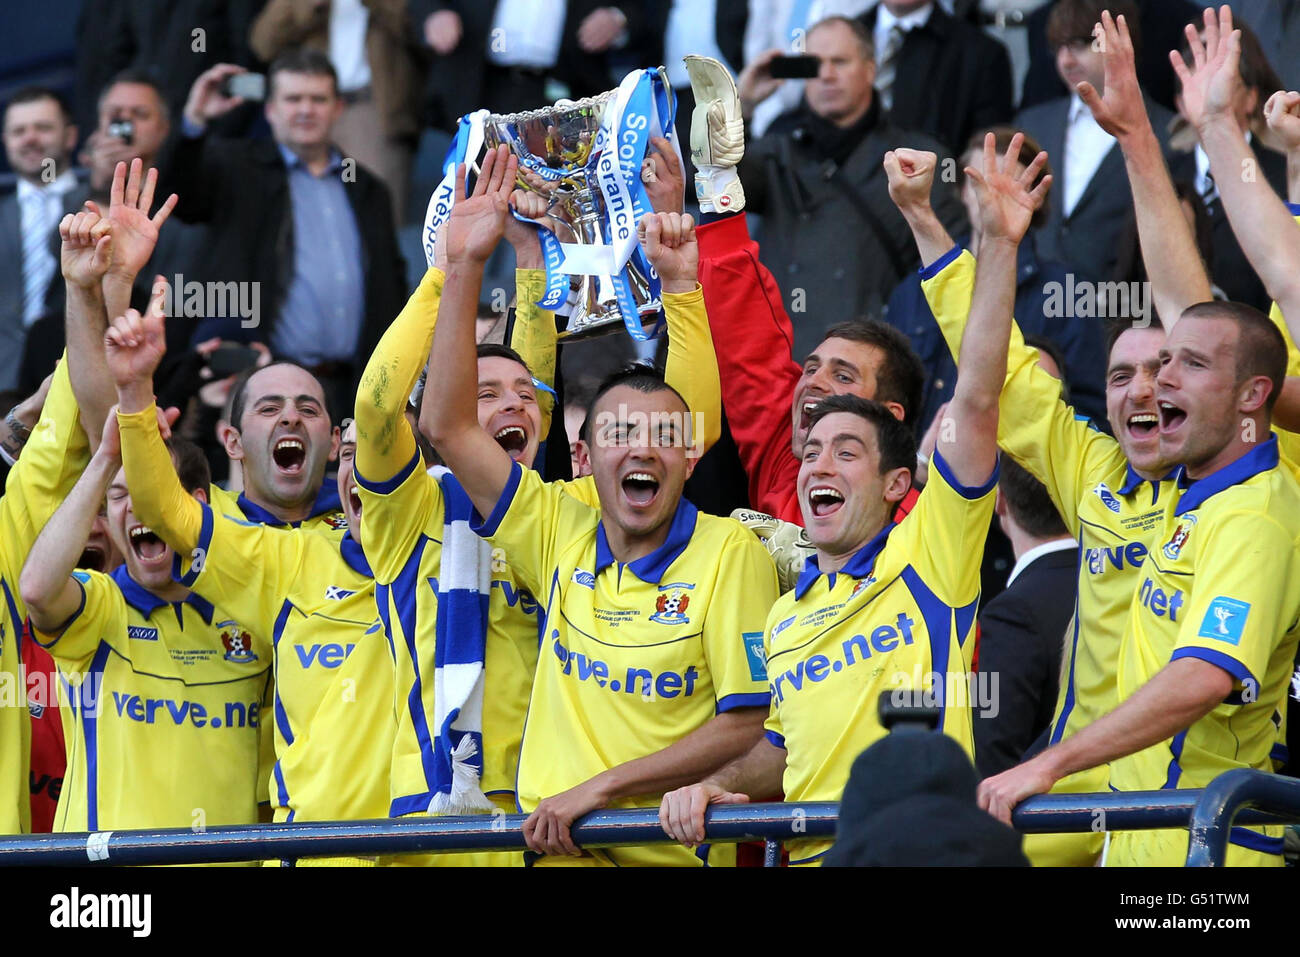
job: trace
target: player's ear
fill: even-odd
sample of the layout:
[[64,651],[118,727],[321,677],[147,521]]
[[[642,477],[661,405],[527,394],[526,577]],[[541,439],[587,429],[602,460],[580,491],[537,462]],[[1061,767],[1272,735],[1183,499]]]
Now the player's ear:
[[205,504],[209,504],[208,491],[207,487],[204,486],[200,486],[191,493],[195,499]]
[[886,407],[895,418],[901,422],[906,420],[906,416],[904,408],[900,403],[893,401],[886,401],[881,403]]
[[574,443],[573,452],[573,457],[577,465],[577,470],[572,478],[577,478],[593,474],[590,456],[590,450],[587,444],[584,440],[580,439]]
[[906,496],[912,485],[912,473],[910,468],[903,467],[887,471],[884,475],[884,499],[891,504],[897,504]]
[[217,436],[228,457],[233,460],[242,461],[244,457],[240,432],[227,422],[221,421],[217,425],[216,430]]
[[1008,511],[1007,504],[1005,496],[999,487],[995,495],[994,514],[1000,517],[1006,515]]
[[337,461],[341,443],[341,429],[337,426],[332,427],[329,461],[333,462]]
[[1272,381],[1268,376],[1257,375],[1250,378],[1242,385],[1239,391],[1239,411],[1248,414],[1254,413],[1264,407],[1268,397],[1272,393],[1273,387]]

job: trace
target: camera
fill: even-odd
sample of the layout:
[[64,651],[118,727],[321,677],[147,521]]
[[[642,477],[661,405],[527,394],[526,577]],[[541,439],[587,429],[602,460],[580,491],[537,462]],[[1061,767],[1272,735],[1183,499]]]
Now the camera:
[[132,145],[134,137],[134,123],[128,119],[119,119],[110,122],[107,128],[107,136],[121,140],[125,145]]

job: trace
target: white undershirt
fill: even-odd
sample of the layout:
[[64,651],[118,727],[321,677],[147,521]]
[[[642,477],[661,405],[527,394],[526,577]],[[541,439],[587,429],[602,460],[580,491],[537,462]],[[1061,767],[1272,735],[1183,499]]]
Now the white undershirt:
[[558,61],[566,18],[566,0],[499,0],[487,43],[489,60],[496,65],[546,70],[554,67]]
[[1067,217],[1072,213],[1103,160],[1115,143],[1115,139],[1097,124],[1091,112],[1076,94],[1071,94],[1064,146],[1063,212]]

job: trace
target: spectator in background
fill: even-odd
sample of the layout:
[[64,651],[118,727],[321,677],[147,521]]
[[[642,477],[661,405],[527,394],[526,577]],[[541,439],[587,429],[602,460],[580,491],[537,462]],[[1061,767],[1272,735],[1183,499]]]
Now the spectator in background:
[[[1294,90],[1300,87],[1300,34],[1300,0],[1227,0],[1227,5],[1233,9],[1235,23],[1238,28],[1249,26],[1262,42],[1265,55],[1281,74],[1282,82],[1278,89]],[[1271,95],[1272,89],[1264,95]]]
[[[805,51],[806,35],[810,27],[829,16],[856,17],[867,9],[874,0],[749,0],[749,17],[744,30],[743,63],[732,63],[734,73],[766,54],[772,56],[776,50],[782,55],[802,55]],[[755,106],[747,130],[751,139],[761,136],[778,116],[798,107],[803,96],[804,82],[797,80],[786,80],[777,82],[770,94]]]
[[372,171],[387,187],[393,200],[394,222],[402,221],[418,129],[418,115],[422,69],[418,36],[408,16],[406,0],[270,0],[253,23],[249,44],[258,57],[269,63],[288,50],[300,47],[326,51],[339,78],[339,91],[345,106],[334,128],[334,140],[341,152]]
[[[1101,4],[1099,9],[1108,7],[1114,15],[1124,14],[1133,34],[1142,33],[1145,48],[1136,50],[1139,82],[1150,100],[1171,111],[1175,108],[1174,98],[1179,86],[1168,61],[1168,52],[1180,47],[1185,40],[1183,31],[1185,24],[1201,22],[1201,4],[1180,0],[1126,0],[1122,3]],[[1075,0],[1060,0],[1035,11],[1027,20],[1029,40],[1030,62],[1020,103],[1021,110],[1070,94],[1074,89],[1068,81],[1063,84],[1056,62],[1057,48],[1051,37],[1049,23],[1056,7],[1073,5]],[[1083,35],[1090,35],[1091,24]],[[1270,5],[1274,0],[1261,0]]]
[[[123,70],[132,69],[147,73],[158,85],[173,116],[180,113],[192,84],[201,73],[217,63],[234,63],[251,69],[258,65],[247,43],[250,26],[264,0],[96,0],[82,4],[76,30],[77,47],[76,116],[85,127],[94,124],[96,99],[110,79]],[[243,131],[256,115],[251,107],[223,118],[220,131],[232,136]]]
[[860,19],[872,33],[877,65],[875,90],[896,126],[927,134],[942,143],[951,154],[962,149],[975,131],[1011,120],[1013,112],[1011,67],[1006,48],[969,24],[955,19],[930,0],[883,0]]
[[[81,163],[88,169],[89,196],[105,209],[109,208],[110,190],[116,164],[140,158],[146,171],[157,164],[157,158],[172,128],[170,113],[160,88],[147,73],[127,69],[110,80],[97,98],[96,126],[80,154]],[[155,275],[162,274],[174,283],[176,275],[186,275],[204,251],[207,235],[205,227],[173,221],[162,231],[150,259],[136,277],[130,305],[142,311],[147,305]],[[23,389],[32,388],[53,367],[64,347],[63,316],[53,312],[39,320],[32,328],[24,351],[20,379]],[[168,323],[169,355],[164,362],[162,382],[169,375],[188,347],[192,328],[183,323]]]
[[[882,162],[885,152],[903,144],[943,154],[943,146],[928,137],[895,128],[872,94],[876,71],[870,36],[860,21],[831,17],[814,26],[807,35],[807,53],[821,60],[819,77],[806,82],[804,104],[774,122],[766,135],[751,143],[739,168],[749,209],[766,216],[762,256],[780,286],[794,325],[793,356],[805,357],[821,342],[828,327],[857,316],[880,317],[886,295],[919,262],[906,224],[890,200]],[[936,184],[936,208],[943,221],[957,225],[965,219],[954,191],[945,184]],[[751,109],[763,84],[760,60],[742,73],[738,84],[741,103]]]
[[[1117,241],[1132,216],[1132,195],[1121,150],[1113,137],[1104,131],[1076,92],[1022,111],[1015,125],[1034,138],[1056,161],[1056,181],[1049,197],[1048,219],[1037,235],[1037,251],[1042,258],[1070,266],[1077,279],[1096,282],[1111,279],[1116,267]],[[1135,49],[1141,50],[1137,11],[1131,0],[1061,0],[1053,7],[1048,23],[1048,39],[1055,51],[1058,74],[1071,90],[1085,79],[1101,93],[1105,87],[1102,55],[1091,34],[1104,9],[1126,17]],[[1146,107],[1161,148],[1168,151],[1167,130],[1172,113],[1146,99]]]
[[643,31],[643,4],[625,1],[613,6],[594,0],[410,0],[410,10],[434,58],[426,89],[432,126],[450,130],[462,115],[484,107],[496,113],[517,112],[546,106],[555,98],[548,94],[548,82],[554,80],[567,87],[569,97],[577,98],[603,92],[612,86],[605,54]]
[[1078,545],[1065,526],[1044,485],[1009,457],[1003,456],[995,511],[1000,527],[1012,544],[1016,563],[1001,594],[982,606],[979,615],[978,671],[998,675],[996,714],[976,714],[973,724],[976,766],[982,779],[1013,767],[1050,723],[1057,699],[1062,649],[1075,606]]
[[[64,286],[59,272],[58,225],[65,214],[79,209],[90,193],[87,186],[71,169],[72,152],[78,136],[68,105],[58,93],[42,87],[30,87],[17,91],[4,108],[3,133],[6,158],[16,177],[16,185],[0,197],[0,393],[18,391],[21,360],[30,327],[45,315],[62,315]],[[37,381],[49,372],[47,367]]]
[[[1191,181],[1195,191],[1190,200],[1204,209],[1211,225],[1212,257],[1206,261],[1211,280],[1228,300],[1246,303],[1265,313],[1269,310],[1271,299],[1243,252],[1228,221],[1205,151],[1195,139],[1195,132],[1182,114],[1182,99],[1180,94],[1176,99],[1185,131],[1184,142],[1191,146],[1190,151],[1175,153],[1170,160],[1170,173],[1175,180]],[[1254,147],[1259,172],[1281,199],[1287,197],[1287,157],[1256,140],[1254,136],[1268,137],[1263,106],[1273,93],[1282,88],[1282,82],[1270,65],[1257,37],[1248,27],[1242,26],[1242,48],[1239,69],[1242,82],[1234,95],[1234,111],[1241,128]],[[1185,42],[1182,46],[1184,59],[1191,65],[1191,57]]]
[[224,78],[243,71],[235,65],[217,65],[198,78],[186,105],[182,129],[173,137],[163,164],[163,193],[176,192],[182,197],[176,212],[183,221],[209,223],[213,241],[204,265],[207,280],[246,283],[240,300],[257,303],[257,316],[208,316],[195,332],[196,341],[212,337],[266,342],[277,357],[296,361],[321,381],[333,416],[340,417],[353,403],[357,377],[385,327],[400,310],[405,290],[404,264],[397,246],[387,188],[363,166],[345,162],[332,141],[333,127],[343,108],[333,67],[321,51],[301,50],[283,55],[269,68],[265,112],[274,140],[230,141],[208,135],[206,124],[239,103],[220,92]]
[[[1035,238],[1049,217],[1045,205],[1035,212],[1027,239],[1020,244],[1014,314],[1024,334],[1039,335],[1055,343],[1065,356],[1064,372],[1073,385],[1075,409],[1097,421],[1105,421],[1104,381],[1106,365],[1103,333],[1097,322],[1052,314],[1052,289],[1065,289],[1069,265],[1040,256],[1035,250]],[[918,421],[918,430],[932,422],[940,406],[951,398],[956,377],[956,365],[922,292],[920,277],[914,273],[903,280],[890,297],[884,320],[906,334],[926,367],[926,385]],[[981,237],[978,222],[978,201],[972,184],[964,176],[961,195],[972,225],[970,236],[957,241],[978,258]],[[960,161],[961,168],[981,162],[984,131],[972,137]],[[1026,136],[1019,158],[1020,170],[1026,167],[1040,151],[1039,143]],[[999,153],[1004,152],[1016,131],[1008,127],[993,128]],[[1050,164],[1043,168],[1043,177],[1052,173]]]

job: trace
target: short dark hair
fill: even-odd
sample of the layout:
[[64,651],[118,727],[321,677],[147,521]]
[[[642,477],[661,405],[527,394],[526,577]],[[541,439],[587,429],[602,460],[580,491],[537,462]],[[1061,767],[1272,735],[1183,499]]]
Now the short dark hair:
[[254,375],[264,370],[279,366],[289,366],[301,369],[313,378],[321,388],[324,399],[326,413],[332,424],[337,421],[336,414],[345,410],[331,410],[329,406],[329,398],[323,386],[314,374],[298,363],[287,360],[275,360],[264,366],[253,367],[240,373],[233,386],[227,406],[229,410],[228,424],[237,430],[241,430],[242,417],[246,409],[248,383]]
[[645,394],[652,394],[663,391],[670,392],[678,398],[689,414],[690,410],[689,404],[677,389],[668,384],[661,373],[649,365],[633,362],[615,371],[604,378],[596,388],[586,408],[586,414],[580,436],[586,442],[591,443],[591,423],[595,421],[594,415],[596,407],[605,394],[617,387],[627,387]]
[[[1022,133],[1024,138],[1017,158],[1022,166],[1027,167],[1043,149],[1037,140],[1029,134],[1009,126],[995,126],[979,131],[972,135],[960,157],[963,162],[969,156],[982,158],[985,138],[988,133],[993,133],[995,137],[995,148],[999,156],[1005,153],[1016,133]],[[1045,224],[1050,213],[1048,202],[1044,201],[1031,218],[1030,229],[1039,228]],[[1037,186],[1044,178],[1052,173],[1050,158],[1044,165],[1032,185]],[[964,164],[975,166],[974,162]]]
[[1073,42],[1087,38],[1091,40],[1095,25],[1101,21],[1101,12],[1109,10],[1113,17],[1125,16],[1135,55],[1141,55],[1141,37],[1140,12],[1134,0],[1058,0],[1049,13],[1046,25],[1046,35],[1050,49],[1054,51]]
[[530,377],[532,373],[522,356],[514,349],[501,343],[485,342],[477,345],[477,358],[496,357],[508,359],[518,363],[528,370]]
[[9,109],[14,106],[46,100],[53,100],[58,107],[66,124],[72,124],[74,120],[70,106],[65,96],[52,88],[35,85],[30,85],[21,88],[13,94],[5,106],[4,112],[6,117]]
[[832,15],[824,18],[809,26],[804,35],[806,37],[819,28],[835,24],[841,24],[849,29],[860,46],[864,60],[874,60],[874,44],[872,33],[861,19],[847,17],[839,15]]
[[267,74],[268,100],[273,93],[275,76],[283,72],[330,77],[336,97],[339,92],[337,73],[328,56],[321,50],[300,47],[291,49],[277,56],[268,69]]
[[102,109],[103,102],[112,88],[121,84],[141,85],[151,88],[157,98],[161,112],[164,118],[170,122],[170,111],[165,94],[158,82],[149,72],[136,68],[127,68],[114,75],[102,88],[96,101],[96,110]]
[[1286,341],[1282,333],[1269,317],[1249,305],[1228,301],[1207,301],[1190,306],[1181,313],[1180,321],[1191,318],[1212,319],[1225,319],[1236,324],[1239,336],[1236,351],[1235,371],[1239,383],[1255,376],[1267,376],[1273,385],[1265,405],[1266,410],[1270,413],[1285,384],[1288,350]]
[[887,323],[872,318],[839,323],[826,330],[822,339],[838,338],[870,345],[881,351],[883,358],[876,375],[877,387],[876,402],[896,402],[903,407],[905,424],[913,425],[915,415],[919,413],[925,379],[925,367],[904,332]]
[[1040,481],[1008,456],[1002,455],[1000,462],[1000,471],[998,486],[1006,501],[1007,507],[1016,523],[1030,535],[1039,539],[1053,538],[1068,535],[1068,530],[1046,488]]
[[910,473],[915,467],[917,456],[917,444],[911,429],[904,423],[896,418],[890,410],[880,402],[849,394],[840,394],[827,397],[816,405],[810,415],[810,431],[824,416],[841,412],[852,414],[864,419],[875,426],[880,457],[880,475],[894,469],[906,467]]
[[1105,330],[1106,354],[1108,364],[1110,356],[1118,339],[1126,332],[1132,329],[1142,330],[1149,328],[1160,332],[1164,332],[1163,324],[1158,317],[1152,316],[1149,320],[1138,317],[1131,317],[1115,318],[1106,320],[1104,326]]
[[1068,371],[1064,352],[1056,342],[1045,336],[1031,333],[1023,336],[1025,345],[1047,354],[1054,362],[1060,372],[1061,390],[1061,398],[1068,404],[1069,398]]
[[205,489],[211,484],[211,474],[206,455],[195,443],[181,437],[173,437],[165,443],[171,454],[177,474],[183,487],[187,493],[192,493],[201,487]]

